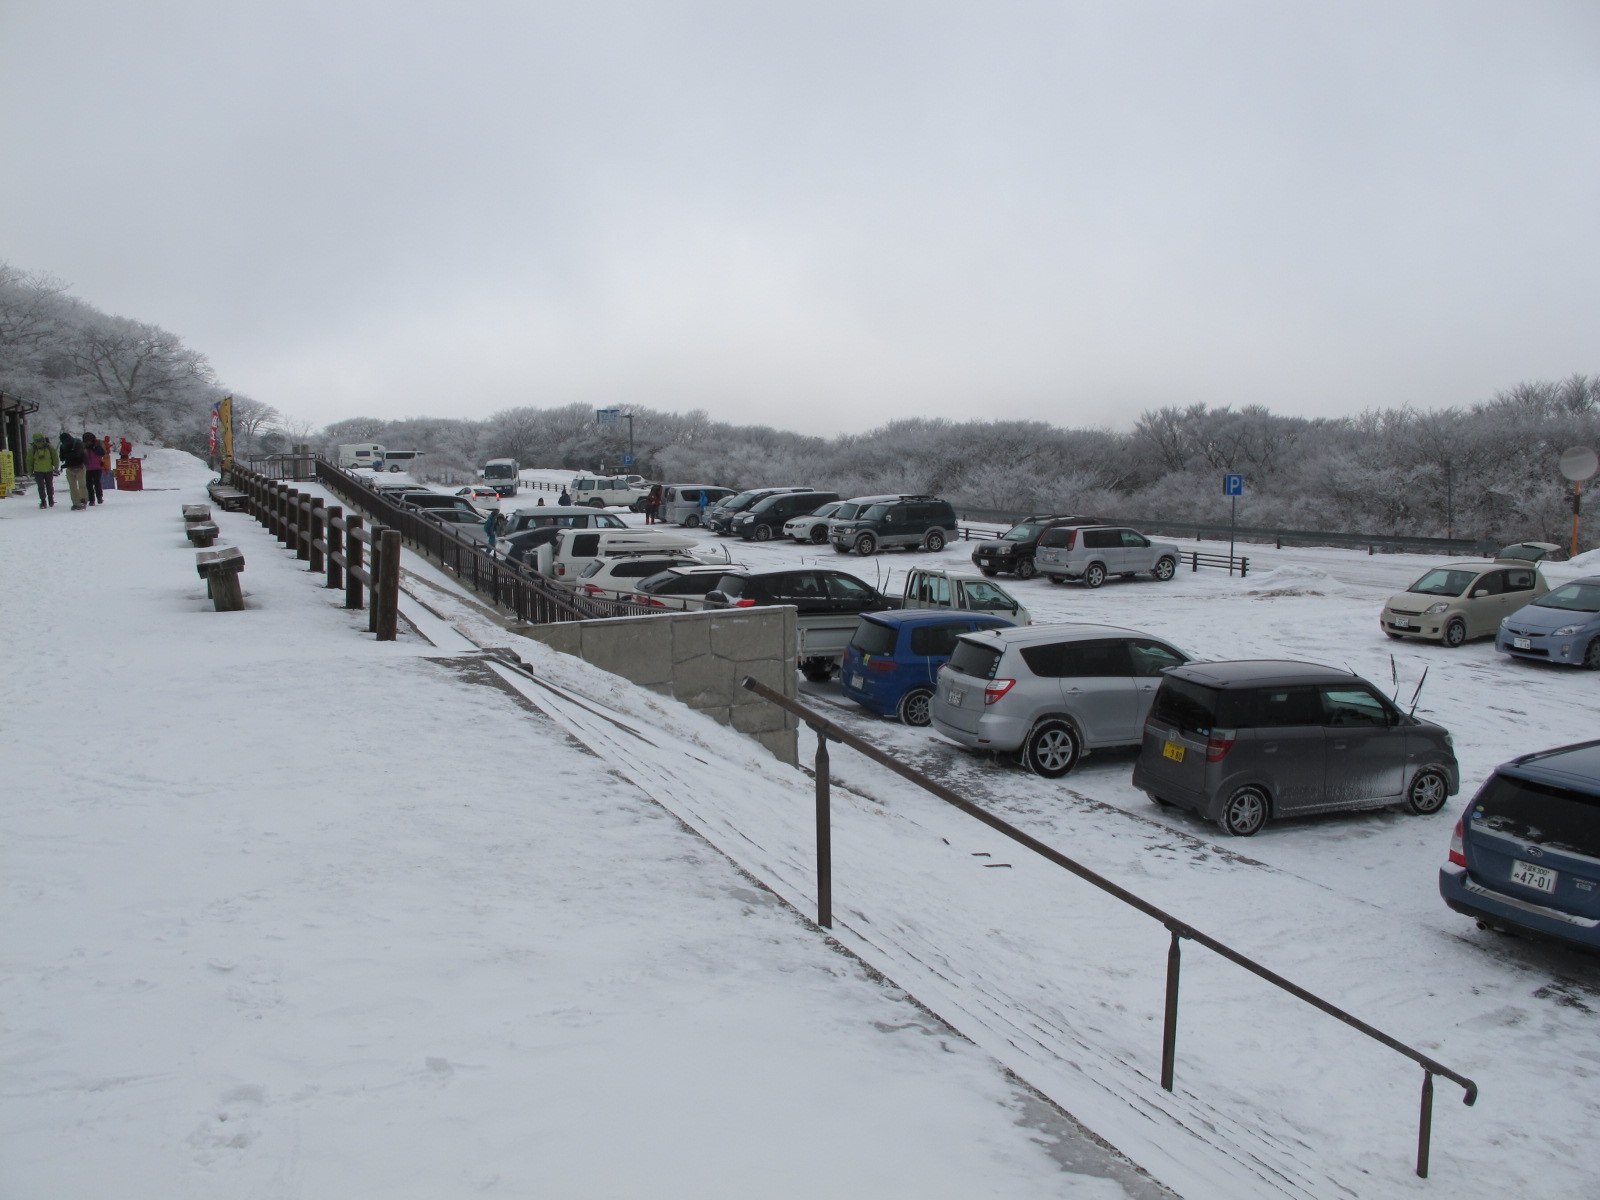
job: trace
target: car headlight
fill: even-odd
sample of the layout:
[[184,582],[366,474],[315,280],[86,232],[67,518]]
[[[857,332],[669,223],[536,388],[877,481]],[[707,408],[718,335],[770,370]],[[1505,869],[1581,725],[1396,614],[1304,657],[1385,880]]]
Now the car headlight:
[[1447,603],[1441,602],[1429,606],[1428,608],[1424,610],[1426,615],[1433,615],[1445,612],[1449,606]]
[[1581,624],[1570,624],[1554,630],[1554,636],[1571,636],[1580,632],[1583,627]]
[[998,554],[1009,554],[1013,552],[1013,547],[1007,545],[1003,545],[995,548]]

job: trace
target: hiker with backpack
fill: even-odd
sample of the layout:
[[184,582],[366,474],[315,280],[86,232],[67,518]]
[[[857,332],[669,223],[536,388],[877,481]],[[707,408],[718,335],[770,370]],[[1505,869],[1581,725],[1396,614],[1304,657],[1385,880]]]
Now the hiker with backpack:
[[39,507],[44,508],[55,505],[53,478],[61,467],[59,455],[44,433],[35,433],[26,456],[26,470],[33,474],[39,499]]
[[83,444],[69,434],[62,433],[60,445],[60,461],[67,477],[73,512],[87,508],[86,456]]

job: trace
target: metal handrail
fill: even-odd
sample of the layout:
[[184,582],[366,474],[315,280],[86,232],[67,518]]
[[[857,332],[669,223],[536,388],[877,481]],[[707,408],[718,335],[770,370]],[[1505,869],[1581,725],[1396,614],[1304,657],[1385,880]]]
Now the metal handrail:
[[1424,1069],[1416,1175],[1428,1176],[1434,1074],[1445,1077],[1464,1088],[1463,1104],[1474,1105],[1479,1091],[1475,1082],[1277,973],[1051,847],[807,707],[747,675],[741,685],[797,717],[819,735],[816,774],[818,847],[818,925],[831,928],[831,853],[828,814],[828,761],[826,745],[830,738],[861,753],[1046,859],[1162,923],[1170,932],[1161,1078],[1162,1089],[1173,1091],[1181,940],[1192,940],[1419,1064]]

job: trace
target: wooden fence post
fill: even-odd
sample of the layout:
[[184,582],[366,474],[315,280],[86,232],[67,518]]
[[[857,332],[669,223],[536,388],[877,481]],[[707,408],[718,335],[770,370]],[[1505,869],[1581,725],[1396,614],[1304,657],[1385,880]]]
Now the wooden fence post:
[[363,607],[362,585],[358,576],[362,567],[362,543],[359,534],[362,524],[362,518],[358,515],[352,515],[347,520],[345,547],[347,565],[346,576],[346,608],[359,609]]
[[377,640],[392,641],[397,639],[398,613],[398,587],[401,544],[401,536],[398,530],[384,529],[381,535],[381,565],[375,568],[379,576],[374,582],[380,584],[374,606]]
[[329,505],[326,510],[326,539],[328,547],[326,568],[327,572],[326,587],[330,589],[341,588],[344,583],[343,569],[338,559],[343,555],[344,549],[343,531],[338,527],[343,517],[342,506]]
[[308,570],[314,573],[321,573],[325,570],[324,549],[326,535],[325,510],[317,500],[311,498],[307,505],[307,513],[309,529],[308,544]]

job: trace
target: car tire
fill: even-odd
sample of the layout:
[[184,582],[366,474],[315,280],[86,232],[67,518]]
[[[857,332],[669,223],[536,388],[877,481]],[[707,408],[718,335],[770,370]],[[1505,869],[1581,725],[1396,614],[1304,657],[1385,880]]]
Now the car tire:
[[1176,562],[1171,556],[1164,556],[1158,560],[1151,573],[1158,581],[1170,581],[1176,573]]
[[1445,628],[1442,640],[1444,645],[1453,648],[1459,647],[1465,642],[1467,633],[1465,622],[1459,616],[1450,620]]
[[1427,767],[1417,772],[1406,792],[1406,806],[1412,812],[1419,815],[1431,815],[1443,809],[1448,798],[1448,780],[1443,771],[1434,767]]
[[861,556],[870,556],[875,553],[877,547],[875,538],[870,534],[862,534],[854,541],[854,551]]
[[1070,772],[1079,758],[1080,750],[1077,734],[1069,722],[1059,719],[1048,719],[1038,723],[1029,733],[1021,751],[1022,764],[1033,773],[1045,778],[1058,778]]
[[698,513],[690,513],[684,519],[682,523],[686,528],[693,528],[698,527],[701,523],[701,519]]
[[813,545],[820,545],[825,543],[828,539],[828,531],[826,525],[818,525],[811,530],[809,540]]
[[1096,589],[1102,586],[1106,578],[1106,571],[1103,565],[1099,563],[1090,563],[1085,569],[1082,579],[1085,586],[1092,589]]
[[818,683],[827,681],[833,673],[834,665],[832,661],[825,658],[814,657],[801,660],[800,669],[804,677],[809,681]]
[[1047,578],[1052,585],[1064,585],[1066,581],[1065,577],[1058,575],[1048,575]]
[[905,725],[916,727],[925,727],[931,723],[931,706],[933,695],[931,689],[919,687],[908,690],[902,698],[897,708],[898,719]]
[[995,577],[998,573],[997,569],[986,567],[981,567],[980,570],[985,577]]
[[587,506],[598,509],[606,507],[602,498],[596,497],[587,501]]
[[772,530],[770,526],[763,523],[754,526],[751,532],[753,539],[758,542],[765,542],[770,540],[772,536]]
[[936,553],[944,550],[946,543],[943,533],[936,529],[928,532],[923,541],[923,547],[926,551]]
[[1217,824],[1224,834],[1237,837],[1251,836],[1260,830],[1266,821],[1270,805],[1267,796],[1259,787],[1247,786],[1236,789],[1224,804],[1217,818]]
[[1033,578],[1038,573],[1034,559],[1028,555],[1017,562],[1013,570],[1015,577],[1020,580],[1027,580]]
[[834,543],[834,548],[837,553],[842,555],[851,553],[851,547],[843,544]]
[[1161,797],[1152,792],[1147,791],[1146,795],[1156,806],[1163,808],[1170,808],[1175,807],[1172,802]]
[[1582,667],[1591,670],[1600,671],[1600,634],[1590,639],[1582,659]]

